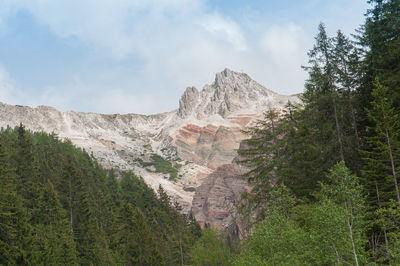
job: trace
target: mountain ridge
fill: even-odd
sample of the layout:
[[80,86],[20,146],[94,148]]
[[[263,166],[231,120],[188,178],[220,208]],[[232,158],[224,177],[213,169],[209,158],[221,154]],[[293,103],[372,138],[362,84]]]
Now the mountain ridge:
[[[43,131],[56,134],[63,139],[69,139],[76,145],[93,154],[104,167],[124,170],[132,170],[143,178],[155,190],[161,184],[171,196],[182,205],[184,212],[189,212],[198,187],[217,169],[221,166],[232,163],[241,142],[245,138],[242,129],[252,125],[258,119],[262,118],[263,112],[271,108],[282,109],[288,101],[300,103],[298,96],[284,96],[269,90],[250,78],[247,74],[226,69],[217,74],[213,83],[205,86],[200,91],[193,87],[187,87],[179,101],[179,108],[172,111],[149,115],[133,114],[99,114],[90,112],[60,111],[52,107],[46,106],[31,107],[17,106],[0,103],[0,126],[16,126],[21,123],[33,131]],[[175,168],[177,180],[171,181],[171,173],[157,172],[157,168],[142,166],[139,161],[152,163],[152,154],[157,154],[170,163]],[[208,191],[206,187],[201,191]]]

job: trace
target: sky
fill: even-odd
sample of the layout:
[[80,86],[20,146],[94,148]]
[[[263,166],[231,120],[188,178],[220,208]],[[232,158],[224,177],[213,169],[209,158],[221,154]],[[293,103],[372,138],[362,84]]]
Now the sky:
[[264,86],[281,94],[293,94],[302,92],[307,74],[300,66],[307,65],[307,51],[312,48],[319,23],[324,23],[330,35],[334,35],[338,29],[349,35],[364,22],[364,14],[369,7],[366,0],[246,0],[30,0],[0,0],[0,102],[30,106],[49,105],[63,111],[72,110],[84,112],[111,113],[130,113],[151,114],[169,111],[177,108],[180,96],[188,86],[194,86],[201,90],[204,85],[212,83],[216,74],[226,68],[245,73]]

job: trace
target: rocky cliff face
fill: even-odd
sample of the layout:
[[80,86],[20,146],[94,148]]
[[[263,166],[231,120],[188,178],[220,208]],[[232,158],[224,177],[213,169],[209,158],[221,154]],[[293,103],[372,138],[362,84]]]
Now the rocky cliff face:
[[[188,87],[179,101],[179,109],[166,113],[154,115],[121,114],[105,115],[92,113],[60,112],[53,108],[44,106],[33,108],[21,106],[14,106],[0,103],[0,127],[15,126],[21,123],[33,131],[55,132],[61,138],[68,138],[75,144],[91,152],[107,168],[115,167],[124,170],[132,170],[142,177],[151,186],[157,189],[160,183],[170,195],[183,206],[183,210],[187,212],[192,209],[194,215],[203,224],[208,223],[222,228],[228,226],[231,221],[231,204],[241,192],[247,189],[246,182],[238,177],[239,171],[232,163],[241,142],[246,136],[240,131],[262,117],[263,112],[271,108],[281,109],[288,101],[299,102],[297,97],[280,95],[267,89],[253,80],[246,74],[226,69],[217,75],[212,85],[207,85],[200,91],[193,87]],[[143,167],[140,161],[152,162],[152,154],[157,154],[169,161],[177,173],[175,180],[171,180],[171,173],[157,173],[154,168]]]
[[208,224],[222,228],[227,228],[236,222],[232,219],[234,218],[235,210],[234,201],[239,198],[242,193],[251,191],[246,179],[240,177],[244,173],[235,164],[226,164],[219,167],[205,179],[203,183],[196,189],[196,193],[192,202],[192,211],[195,215],[198,222],[203,226]]

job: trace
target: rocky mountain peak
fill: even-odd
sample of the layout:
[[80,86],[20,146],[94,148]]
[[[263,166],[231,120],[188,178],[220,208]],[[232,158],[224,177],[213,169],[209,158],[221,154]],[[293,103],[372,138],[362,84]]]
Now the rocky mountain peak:
[[216,74],[214,82],[210,85],[205,85],[200,92],[194,87],[188,87],[180,100],[178,114],[182,119],[194,114],[197,118],[206,117],[214,115],[219,115],[222,117],[226,117],[232,114],[242,111],[246,112],[261,113],[267,109],[283,106],[291,97],[280,95],[264,87],[252,79],[245,73],[236,72],[226,68],[223,71]]
[[199,92],[194,86],[192,87],[187,87],[187,88],[179,101],[179,106],[178,113],[177,113],[179,117],[183,118],[191,114],[198,101],[199,96]]
[[227,68],[226,67],[223,71],[216,74],[215,80],[213,84],[215,88],[222,88],[227,84],[231,84],[241,83],[245,84],[250,82],[252,80],[247,74],[233,71]]

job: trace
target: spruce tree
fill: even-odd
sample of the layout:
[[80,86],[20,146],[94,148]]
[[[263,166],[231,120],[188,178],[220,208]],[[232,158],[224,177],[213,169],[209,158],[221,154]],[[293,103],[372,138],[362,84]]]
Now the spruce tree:
[[33,142],[33,138],[29,131],[26,131],[24,126],[21,124],[17,129],[18,138],[17,145],[17,158],[15,163],[17,178],[17,188],[23,200],[24,206],[27,210],[31,224],[38,224],[41,218],[39,214],[40,208],[40,199],[42,198],[43,186],[42,180],[40,174],[38,161]]
[[333,164],[339,161],[345,161],[344,141],[343,122],[341,118],[341,108],[342,96],[337,86],[337,77],[335,71],[335,66],[334,39],[327,36],[325,26],[321,23],[319,26],[319,32],[315,39],[317,39],[313,49],[308,52],[310,66],[303,68],[309,72],[309,78],[306,82],[305,87],[306,89],[303,96],[305,104],[305,111],[306,115],[305,119],[309,119],[310,126],[313,130],[315,143],[318,143],[323,153],[322,156],[329,165],[326,169],[330,168]]
[[131,204],[124,202],[121,207],[119,217],[119,221],[118,244],[117,249],[119,253],[122,264],[133,265],[163,265],[164,263],[156,244],[145,217],[143,213],[137,208],[132,207]]
[[238,162],[250,170],[245,175],[250,183],[254,185],[253,191],[254,198],[252,201],[258,201],[264,198],[266,194],[272,185],[282,182],[282,180],[276,170],[279,166],[282,154],[280,152],[282,140],[278,136],[283,133],[279,124],[279,111],[272,109],[264,112],[264,119],[258,121],[256,125],[244,132],[250,136],[250,138],[244,141],[245,147],[237,151],[240,156]]
[[43,192],[43,195],[41,207],[39,214],[41,218],[39,224],[35,226],[35,234],[33,238],[32,251],[35,255],[32,259],[31,264],[58,265],[78,265],[76,248],[65,211],[60,204],[57,193],[49,180]]
[[400,1],[396,0],[369,0],[373,7],[367,13],[366,21],[361,30],[360,42],[363,46],[366,54],[365,59],[365,66],[364,83],[361,92],[363,107],[369,107],[373,98],[372,93],[374,87],[374,81],[377,76],[380,78],[381,83],[392,91],[393,102],[396,108],[400,108],[400,23],[399,19],[400,9]]
[[395,199],[400,207],[400,194],[398,180],[400,161],[400,123],[399,116],[394,107],[392,97],[387,87],[382,85],[376,79],[376,87],[372,93],[374,100],[371,104],[371,109],[367,110],[368,117],[374,126],[369,128],[372,133],[370,137],[367,137],[367,141],[370,146],[369,150],[364,151],[366,166],[365,164],[364,177],[371,183],[377,188],[370,190],[376,201],[387,201],[389,197]]
[[7,138],[4,133],[0,133],[0,264],[5,265],[10,265],[25,264],[29,263],[28,256],[28,252],[30,248],[31,236],[31,229],[26,215],[26,211],[23,207],[22,200],[18,194],[15,182],[16,177],[15,168],[12,167],[10,163],[10,155],[7,148]]

